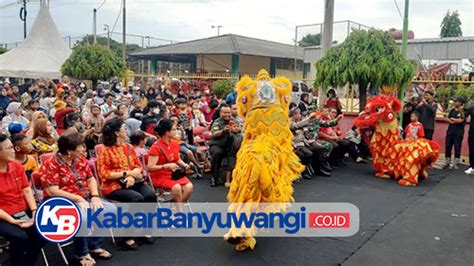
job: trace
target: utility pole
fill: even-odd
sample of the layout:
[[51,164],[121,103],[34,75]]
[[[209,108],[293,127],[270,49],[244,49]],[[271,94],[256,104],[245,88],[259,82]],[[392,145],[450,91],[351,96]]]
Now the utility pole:
[[99,7],[93,9],[93,44],[96,44],[97,42],[97,11],[105,4],[106,0],[103,0],[103,1]]
[[97,10],[95,7],[93,10],[93,44],[96,44],[97,42]]
[[126,0],[122,0],[123,2],[123,28],[122,45],[122,58],[124,66],[125,68],[126,66]]
[[294,79],[296,79],[297,73],[297,50],[298,40],[297,42],[298,34],[298,26],[296,26],[295,29],[295,36],[294,43],[295,47],[294,56]]
[[[407,54],[407,46],[408,30],[408,26],[409,6],[409,0],[405,0],[404,9],[403,27],[402,46],[402,55],[406,60]],[[405,88],[401,87],[399,89],[399,98],[403,103],[405,96]],[[403,121],[403,111],[401,111],[400,120],[400,125],[402,125]]]
[[108,24],[104,24],[104,30],[108,31],[107,32],[107,46],[110,50],[110,28]]
[[224,27],[222,26],[224,25],[215,25],[217,26],[212,25],[211,27],[212,29],[217,28],[217,36],[220,36],[220,28]]
[[[325,5],[324,9],[325,11],[323,28],[322,37],[321,44],[322,42],[321,49],[321,57],[323,57],[328,50],[332,47],[333,35],[334,12],[334,0],[325,0]],[[320,87],[318,94],[318,103],[321,108],[324,104],[326,96]],[[313,66],[314,64],[316,62],[313,62]]]
[[27,0],[23,0],[23,6],[21,7],[19,17],[20,15],[20,20],[23,21],[24,37],[25,40],[27,36]]

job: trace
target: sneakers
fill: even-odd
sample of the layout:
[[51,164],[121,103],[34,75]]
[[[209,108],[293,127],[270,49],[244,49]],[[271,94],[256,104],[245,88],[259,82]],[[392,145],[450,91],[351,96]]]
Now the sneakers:
[[469,175],[474,174],[474,169],[471,167],[463,172],[465,172],[465,174]]

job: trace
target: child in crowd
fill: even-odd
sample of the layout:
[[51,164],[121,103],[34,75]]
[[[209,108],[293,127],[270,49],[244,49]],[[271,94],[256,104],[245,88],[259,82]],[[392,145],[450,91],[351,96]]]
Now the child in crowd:
[[38,171],[39,168],[35,159],[33,156],[29,155],[32,152],[33,148],[30,141],[26,135],[20,134],[16,134],[11,137],[11,141],[14,147],[15,153],[15,160],[21,163],[26,174],[29,180],[31,178],[31,174]]
[[419,117],[419,113],[415,111],[411,113],[410,117],[410,121],[411,121],[405,129],[405,133],[406,135],[405,139],[410,140],[414,140],[419,138],[423,138],[425,136],[424,131],[424,126],[418,121]]
[[147,136],[146,136],[145,132],[141,131],[142,130],[137,130],[130,135],[130,142],[133,146],[137,155],[138,158],[145,156],[145,155],[147,152],[145,145]]
[[345,133],[344,139],[348,140],[350,144],[349,147],[349,154],[350,156],[355,162],[360,163],[367,163],[367,161],[363,158],[365,158],[369,157],[370,153],[368,145],[364,142],[360,133],[359,129],[355,126],[352,127],[352,128]]

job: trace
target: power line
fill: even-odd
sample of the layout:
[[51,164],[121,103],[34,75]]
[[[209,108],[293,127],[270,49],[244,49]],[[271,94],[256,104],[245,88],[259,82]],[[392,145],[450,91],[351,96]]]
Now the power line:
[[113,26],[111,31],[113,32],[117,24],[121,14],[122,13],[123,1],[120,1],[120,5],[119,12]]

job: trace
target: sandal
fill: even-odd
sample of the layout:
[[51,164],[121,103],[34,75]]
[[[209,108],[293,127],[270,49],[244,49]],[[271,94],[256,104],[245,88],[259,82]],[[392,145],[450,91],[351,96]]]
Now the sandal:
[[90,254],[87,254],[87,255],[80,257],[76,257],[79,262],[81,266],[92,266],[96,265],[96,261],[92,258]]
[[89,251],[92,256],[98,259],[104,260],[108,260],[112,258],[113,256],[110,252],[105,249],[101,248],[98,249]]

